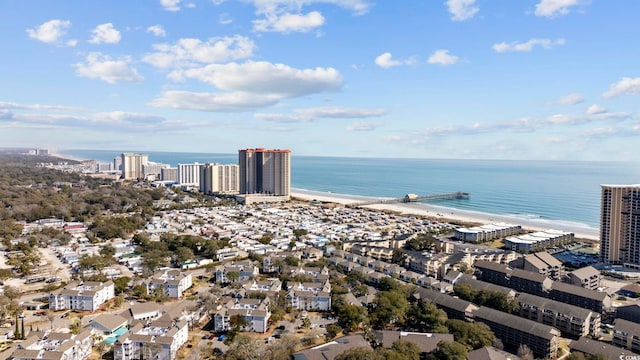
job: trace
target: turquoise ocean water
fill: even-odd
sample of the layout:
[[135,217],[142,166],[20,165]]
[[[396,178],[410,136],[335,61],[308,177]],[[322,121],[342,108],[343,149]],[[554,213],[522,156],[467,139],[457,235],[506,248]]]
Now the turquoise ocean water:
[[[376,197],[401,197],[408,193],[424,195],[463,191],[472,194],[469,199],[435,201],[430,204],[464,210],[508,216],[518,218],[545,220],[593,229],[599,228],[600,184],[640,184],[640,164],[623,162],[547,161],[472,160],[398,159],[292,156],[292,185],[293,189],[339,194],[346,194]],[[179,163],[212,162],[227,164],[239,162],[237,154],[180,153],[172,152],[143,152],[149,155],[150,161],[165,163],[175,166]],[[120,152],[103,150],[59,150],[61,154],[83,159],[92,159],[104,162],[112,161]]]

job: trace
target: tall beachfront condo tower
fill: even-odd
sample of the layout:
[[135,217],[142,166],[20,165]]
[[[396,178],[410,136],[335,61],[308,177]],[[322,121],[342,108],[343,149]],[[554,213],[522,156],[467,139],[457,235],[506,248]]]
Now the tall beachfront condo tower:
[[601,261],[605,263],[618,264],[633,267],[640,268],[640,184],[636,185],[601,185],[602,195],[600,233],[601,243],[600,247]]
[[127,180],[134,179],[140,179],[144,178],[143,169],[143,165],[148,165],[148,155],[144,154],[126,153],[121,153],[121,164],[122,170],[121,175],[121,179]]
[[236,164],[205,164],[200,169],[200,191],[204,193],[239,194],[239,166]]
[[290,196],[290,150],[269,150],[261,148],[251,149],[239,150],[239,170],[240,194],[260,194],[282,196]]
[[178,164],[178,184],[185,186],[189,186],[200,187],[200,167],[203,165],[196,162],[197,163],[191,164]]

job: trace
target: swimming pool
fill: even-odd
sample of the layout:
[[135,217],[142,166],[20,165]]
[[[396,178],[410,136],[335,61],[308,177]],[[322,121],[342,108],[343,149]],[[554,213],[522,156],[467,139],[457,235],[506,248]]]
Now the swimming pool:
[[125,327],[121,327],[112,333],[109,337],[105,338],[104,342],[108,344],[113,344],[117,339],[120,336],[127,332],[129,330]]

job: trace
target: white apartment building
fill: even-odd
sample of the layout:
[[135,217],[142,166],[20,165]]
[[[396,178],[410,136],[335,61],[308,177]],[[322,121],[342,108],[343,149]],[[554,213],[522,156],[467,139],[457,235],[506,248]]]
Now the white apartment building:
[[16,360],[56,359],[73,360],[86,360],[91,353],[92,349],[92,339],[90,330],[85,330],[76,335],[69,333],[47,332],[35,332],[25,340],[17,344],[16,348],[10,358]]
[[294,309],[299,310],[308,310],[329,311],[331,308],[331,286],[328,280],[323,283],[313,282],[296,283],[288,288],[288,292],[286,296],[286,303]]
[[228,164],[224,165],[220,164],[206,164],[201,166],[200,171],[200,191],[204,193],[238,194],[239,190],[239,166],[235,164]]
[[143,169],[143,165],[148,165],[148,155],[144,154],[126,153],[122,153],[121,158],[122,168],[121,179],[127,180],[136,179],[140,179],[144,178]]
[[[216,282],[219,283],[227,283],[239,281],[246,281],[250,279],[259,275],[259,268],[250,261],[240,261],[218,266],[215,268]],[[237,273],[238,275],[237,279],[229,279],[229,273]]]
[[161,178],[161,173],[162,169],[167,168],[169,168],[169,165],[165,164],[149,162],[148,164],[144,164],[142,167],[143,175],[145,179],[154,180],[160,180]]
[[246,321],[247,325],[240,330],[245,331],[250,331],[263,333],[268,330],[268,323],[271,313],[269,310],[269,298],[263,300],[257,299],[231,299],[219,312],[214,315],[214,329],[219,332],[224,331],[228,331],[231,327],[230,321],[232,316],[237,315],[244,317]]
[[162,288],[165,295],[170,298],[180,298],[186,290],[192,286],[192,275],[189,273],[183,273],[175,269],[173,270],[169,270],[162,272],[156,273],[151,279],[147,280],[142,283],[147,289],[147,293],[150,294],[154,292],[156,288]]
[[114,288],[114,284],[111,280],[104,283],[100,282],[71,283],[63,288],[50,293],[49,298],[49,309],[54,310],[80,310],[95,311],[104,303],[115,297]]
[[199,188],[200,186],[200,167],[203,165],[196,162],[192,164],[178,164],[178,183],[183,186],[191,186]]
[[136,360],[141,358],[159,360],[175,360],[178,349],[188,340],[188,324],[186,320],[176,322],[162,318],[147,324],[139,323],[117,339],[114,344],[114,360]]

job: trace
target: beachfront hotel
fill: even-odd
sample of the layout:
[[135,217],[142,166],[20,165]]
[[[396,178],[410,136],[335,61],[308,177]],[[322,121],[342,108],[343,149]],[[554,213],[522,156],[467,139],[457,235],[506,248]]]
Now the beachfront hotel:
[[239,150],[239,191],[245,203],[275,201],[287,201],[290,197],[290,150],[269,150],[262,148],[250,149]]
[[224,165],[220,164],[210,164],[208,163],[201,166],[200,171],[200,191],[204,193],[237,194],[239,191],[239,166],[235,164],[228,164]]
[[640,184],[634,185],[601,185],[602,191],[600,234],[601,241],[600,250],[601,261],[605,263],[622,264],[626,266],[640,268]]
[[144,154],[128,153],[121,153],[121,166],[122,168],[121,179],[126,180],[130,180],[141,179],[144,177],[143,168],[144,165],[148,165],[149,161],[148,159],[148,155]]

